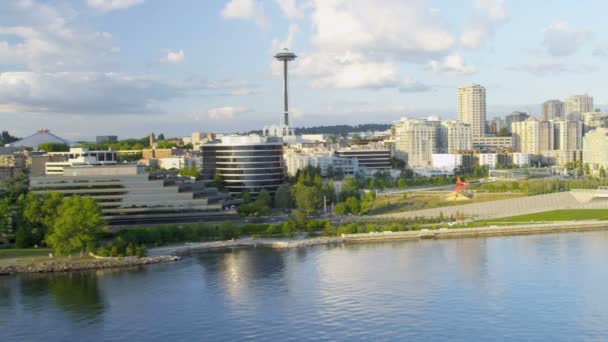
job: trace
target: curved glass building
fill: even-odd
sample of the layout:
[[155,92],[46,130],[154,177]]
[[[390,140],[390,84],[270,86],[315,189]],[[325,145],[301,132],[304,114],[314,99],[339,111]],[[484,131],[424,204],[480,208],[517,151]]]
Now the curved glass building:
[[216,174],[220,174],[224,188],[228,189],[231,194],[237,195],[245,191],[255,195],[264,189],[272,193],[275,192],[279,185],[285,182],[285,165],[283,157],[283,145],[279,140],[257,136],[230,136],[221,138],[221,142],[201,145],[203,157],[203,173],[206,179],[213,179]]

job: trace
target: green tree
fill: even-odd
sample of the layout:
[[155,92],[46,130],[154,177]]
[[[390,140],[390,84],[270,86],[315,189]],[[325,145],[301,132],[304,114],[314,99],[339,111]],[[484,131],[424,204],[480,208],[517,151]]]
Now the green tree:
[[217,170],[215,175],[214,178],[214,182],[213,182],[215,187],[219,189],[222,189],[223,187],[223,180],[220,172]]
[[264,205],[265,206],[270,207],[272,203],[272,199],[270,194],[269,193],[266,189],[262,189],[258,194],[256,200],[260,205]]
[[59,209],[63,202],[64,198],[62,194],[54,192],[53,192],[44,195],[41,207],[43,228],[46,234],[51,231],[55,223],[55,221],[58,215]]
[[33,246],[31,230],[24,224],[22,224],[17,230],[16,234],[15,235],[15,244],[16,248],[28,248]]
[[511,136],[511,134],[506,127],[502,127],[497,133],[496,136],[499,137],[507,137]]
[[344,201],[345,200],[349,197],[354,197],[358,198],[359,194],[359,185],[357,181],[357,179],[350,177],[343,180],[342,184],[342,188],[340,194],[340,201]]
[[296,189],[295,195],[296,207],[301,210],[307,214],[312,214],[315,210],[319,208],[321,204],[320,191],[317,187],[302,185],[298,185]]
[[293,216],[293,220],[295,221],[297,227],[300,228],[300,229],[305,227],[307,221],[306,214],[304,211],[298,209],[294,209],[292,212]]
[[246,191],[245,191],[241,193],[241,196],[240,196],[243,201],[244,204],[248,204],[252,202],[252,197],[250,193]]
[[360,212],[360,206],[359,202],[356,197],[349,197],[345,202],[345,203],[348,208],[350,213],[357,214]]
[[11,209],[10,202],[8,198],[0,199],[0,240],[7,241],[13,234],[10,216],[11,214]]
[[337,203],[334,207],[334,213],[338,215],[344,215],[348,213],[348,209],[347,205],[343,202],[339,202],[341,203]]
[[51,152],[68,152],[70,148],[68,144],[62,143],[43,143],[38,145],[38,150],[42,151]]
[[370,191],[366,195],[361,198],[360,208],[360,212],[361,214],[365,214],[372,209],[375,198],[375,193]]
[[590,169],[590,165],[589,164],[585,164],[584,167],[584,174],[585,176],[589,176],[591,173]]
[[275,194],[274,205],[275,208],[282,209],[287,209],[291,208],[291,197],[290,190],[288,185],[283,184],[279,186]]
[[75,195],[64,199],[58,209],[57,218],[54,223],[51,232],[47,235],[46,240],[47,244],[52,247],[57,255],[67,255],[77,251],[84,251],[91,241],[95,241],[97,237],[104,225],[100,209],[93,199],[89,198],[85,198]]
[[603,165],[601,167],[600,165],[599,173],[599,177],[601,178],[605,178],[606,176],[606,171]]

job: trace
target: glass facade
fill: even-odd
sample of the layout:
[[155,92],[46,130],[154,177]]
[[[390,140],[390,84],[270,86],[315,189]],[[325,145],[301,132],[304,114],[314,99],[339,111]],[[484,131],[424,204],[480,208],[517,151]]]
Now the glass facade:
[[206,179],[213,179],[217,173],[221,176],[223,184],[231,193],[237,195],[246,191],[255,195],[263,189],[274,193],[279,185],[285,182],[285,164],[283,158],[283,148],[281,143],[258,143],[247,145],[207,144],[202,145],[203,163],[203,174]]

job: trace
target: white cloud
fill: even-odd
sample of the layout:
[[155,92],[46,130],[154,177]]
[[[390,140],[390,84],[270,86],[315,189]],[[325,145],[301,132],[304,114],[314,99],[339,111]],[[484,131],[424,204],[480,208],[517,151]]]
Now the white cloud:
[[475,67],[466,65],[463,57],[459,55],[448,55],[441,61],[432,60],[429,64],[430,67],[433,72],[438,74],[452,76],[461,76],[473,74],[478,71]]
[[0,101],[3,105],[0,110],[4,112],[23,112],[67,113],[78,115],[103,114],[113,114],[161,112],[159,104],[165,101],[195,93],[206,95],[243,95],[257,91],[246,82],[228,81],[209,82],[202,80],[168,81],[154,76],[122,73],[74,72],[39,73],[35,72],[0,72]]
[[405,79],[398,88],[399,91],[403,93],[418,92],[424,92],[432,90],[433,89],[429,86],[418,81],[410,79]]
[[506,69],[509,70],[523,72],[525,72],[533,75],[539,77],[556,76],[567,73],[574,74],[586,74],[594,72],[600,69],[596,66],[588,65],[575,65],[559,63],[541,63],[537,64],[529,64],[513,66]]
[[608,57],[608,46],[600,46],[598,47],[597,47],[593,50],[592,55],[594,57],[600,58],[604,58]]
[[73,15],[69,10],[60,11],[48,5],[31,1],[2,1],[0,5],[0,13],[3,13],[3,20],[0,24],[0,65],[18,66],[31,70],[42,71],[97,70],[106,66],[113,55],[112,35],[107,32],[92,32],[74,27],[70,20]]
[[302,18],[304,14],[303,12],[303,8],[298,6],[296,0],[276,0],[277,4],[285,16],[290,19],[298,19]]
[[[323,88],[340,88],[344,89],[363,88],[377,89],[384,88],[400,88],[404,91],[421,91],[429,88],[411,80],[404,81],[400,75],[398,63],[404,61],[419,63],[425,62],[429,58],[443,55],[452,47],[453,38],[440,18],[430,11],[430,0],[385,0],[381,1],[353,0],[312,0],[310,4],[311,10],[312,31],[311,40],[313,52],[299,53],[300,57],[291,64],[293,76],[310,78],[312,87]],[[273,40],[273,49],[279,48],[279,44],[291,45],[295,30],[293,25],[285,41],[280,43],[278,39]],[[272,66],[273,75],[281,75],[280,63],[274,62]]]
[[144,0],[87,0],[87,4],[89,7],[99,11],[106,12],[116,10],[125,9],[145,3]]
[[[398,84],[398,69],[396,65],[392,63],[387,63],[373,62],[366,60],[363,56],[351,54],[347,55],[316,53],[318,54],[304,54],[293,66],[293,75],[312,78],[312,86],[316,88],[340,88],[344,89],[359,88],[377,88],[396,87]],[[279,62],[275,62],[275,73],[280,74],[281,70]]]
[[5,104],[3,111],[20,111],[58,113],[89,114],[100,113],[104,114],[141,113],[153,111],[158,102],[181,96],[185,91],[158,79],[148,76],[115,73],[77,72],[41,73],[31,72],[5,72],[0,75],[0,102]]
[[272,53],[275,53],[284,48],[291,49],[295,35],[299,30],[299,26],[296,24],[290,24],[287,36],[285,40],[281,41],[277,38],[273,39],[272,44]]
[[161,63],[170,64],[180,64],[184,62],[185,56],[183,50],[178,50],[180,51],[168,51],[167,55],[161,58]]
[[460,45],[465,48],[474,49],[480,48],[488,38],[492,36],[497,28],[508,21],[508,15],[504,0],[473,0],[473,14],[465,26],[460,36]]
[[591,40],[593,36],[592,30],[586,29],[580,29],[570,28],[569,24],[565,22],[557,22],[544,29],[544,34],[543,45],[547,50],[548,53],[553,56],[567,56],[576,53],[583,45]]
[[453,45],[453,38],[443,22],[436,16],[429,12],[430,0],[385,0],[381,1],[353,0],[312,0],[313,12],[311,18],[314,32],[312,38],[313,44],[323,52],[342,53],[346,51],[365,55],[367,58],[378,59],[388,58],[401,60],[418,61],[424,60],[429,56],[445,53]]
[[207,111],[207,118],[215,120],[228,120],[233,119],[239,115],[249,110],[243,107],[238,107],[226,106],[224,107],[212,108]]
[[221,13],[224,18],[231,19],[252,20],[258,27],[262,28],[266,28],[268,24],[262,5],[256,0],[230,0],[223,9]]

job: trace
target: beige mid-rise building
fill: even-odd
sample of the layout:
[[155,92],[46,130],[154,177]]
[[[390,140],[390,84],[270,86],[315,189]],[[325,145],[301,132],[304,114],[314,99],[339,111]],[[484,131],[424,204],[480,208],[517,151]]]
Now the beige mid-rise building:
[[436,146],[437,137],[436,139],[437,130],[435,126],[429,123],[429,121],[422,119],[403,119],[394,123],[393,129],[395,144],[395,156],[399,159],[406,161],[407,165],[411,167],[427,167],[432,165],[432,154],[437,152],[438,146]]
[[553,150],[555,149],[555,139],[554,122],[551,120],[544,120],[539,122],[539,147],[540,151]]
[[579,150],[582,148],[583,126],[582,121],[576,120],[558,120],[554,122],[555,142],[555,149],[566,150]]
[[542,105],[542,120],[544,121],[558,119],[564,119],[565,113],[565,103],[559,100],[553,99],[555,100],[551,100],[545,101]]
[[534,118],[530,118],[525,121],[519,122],[513,122],[511,128],[513,139],[513,151],[518,152],[533,154],[540,154],[540,124],[538,120]]
[[475,84],[464,86],[460,86],[458,89],[458,120],[471,125],[472,129],[472,136],[473,138],[485,136],[486,106],[486,90],[482,85]]
[[594,111],[593,99],[594,98],[586,94],[584,95],[575,95],[571,96],[566,99],[566,107],[565,112],[566,114],[573,113],[579,113],[590,112]]
[[588,165],[590,170],[593,175],[599,175],[600,170],[608,171],[608,148],[605,147],[608,146],[608,128],[601,127],[587,133],[583,140],[583,164]]
[[440,140],[442,144],[440,153],[455,153],[459,151],[469,151],[473,149],[472,130],[471,125],[460,121],[449,120],[441,122],[440,132],[441,138]]

